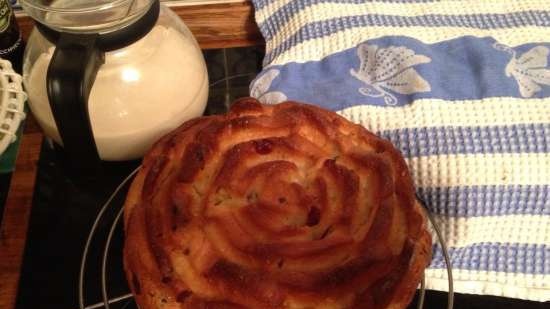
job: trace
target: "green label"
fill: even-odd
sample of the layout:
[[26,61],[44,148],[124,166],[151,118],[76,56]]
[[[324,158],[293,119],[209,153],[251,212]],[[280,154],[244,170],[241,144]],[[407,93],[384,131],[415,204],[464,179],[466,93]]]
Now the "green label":
[[0,32],[4,32],[9,26],[10,24],[10,20],[12,13],[8,0],[0,0]]

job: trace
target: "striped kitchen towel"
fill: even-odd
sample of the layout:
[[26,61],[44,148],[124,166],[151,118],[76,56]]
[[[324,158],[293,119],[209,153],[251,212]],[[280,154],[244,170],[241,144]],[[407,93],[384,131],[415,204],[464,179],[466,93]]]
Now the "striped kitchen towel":
[[[251,95],[266,103],[276,103],[288,99],[309,102],[336,111],[393,142],[402,152],[412,172],[419,194],[427,203],[442,229],[450,251],[455,279],[455,291],[503,296],[542,301],[550,301],[550,6],[548,0],[363,1],[359,0],[253,0],[256,20],[267,43],[263,70],[251,85]],[[428,289],[447,290],[447,279],[440,246],[435,245],[433,262],[426,272]]]

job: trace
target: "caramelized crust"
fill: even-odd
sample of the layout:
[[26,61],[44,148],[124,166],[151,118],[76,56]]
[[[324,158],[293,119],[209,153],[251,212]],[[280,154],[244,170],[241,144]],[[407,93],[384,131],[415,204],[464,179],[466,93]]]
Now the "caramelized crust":
[[125,205],[124,221],[126,234],[124,262],[129,284],[141,309],[172,308],[307,309],[318,308],[335,309],[406,308],[431,257],[431,238],[425,228],[425,218],[415,198],[412,181],[403,158],[392,145],[332,112],[313,106],[291,102],[272,106],[262,105],[252,98],[236,101],[228,114],[198,118],[188,122],[158,142],[144,159],[142,168],[134,180]]

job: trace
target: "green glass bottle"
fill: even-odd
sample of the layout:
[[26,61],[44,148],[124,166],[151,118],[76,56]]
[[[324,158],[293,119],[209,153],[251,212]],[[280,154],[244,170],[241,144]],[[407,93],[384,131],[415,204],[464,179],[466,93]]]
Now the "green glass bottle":
[[24,48],[24,43],[13,11],[9,0],[0,0],[0,58],[6,59],[10,61],[15,71],[21,73]]

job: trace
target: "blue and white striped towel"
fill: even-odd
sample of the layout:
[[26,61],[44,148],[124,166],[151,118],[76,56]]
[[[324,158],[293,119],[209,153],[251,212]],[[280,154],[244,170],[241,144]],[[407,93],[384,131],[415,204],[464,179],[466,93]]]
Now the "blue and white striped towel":
[[[310,102],[335,111],[392,141],[403,153],[410,167],[420,196],[424,198],[442,228],[450,250],[455,278],[455,289],[460,292],[504,296],[543,301],[550,301],[550,6],[548,0],[389,1],[331,0],[254,0],[256,19],[267,44],[264,70],[251,85],[251,94],[266,103],[276,103],[288,99]],[[428,289],[447,290],[447,280],[440,248],[435,245],[433,262],[426,273]]]

